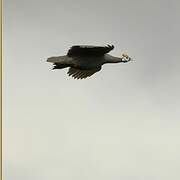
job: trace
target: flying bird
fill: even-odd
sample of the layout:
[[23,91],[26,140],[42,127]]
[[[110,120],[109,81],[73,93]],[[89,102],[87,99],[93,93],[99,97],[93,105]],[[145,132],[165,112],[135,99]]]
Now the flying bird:
[[95,73],[101,70],[102,65],[106,64],[107,63],[126,63],[132,60],[128,55],[122,53],[122,57],[116,57],[108,54],[110,51],[114,49],[114,45],[100,46],[79,45],[74,45],[76,46],[73,46],[68,50],[67,55],[55,57],[51,57],[47,59],[47,62],[53,63],[53,70],[55,69],[59,69],[68,68],[69,66],[68,75],[71,76],[76,79],[83,79],[93,75]]

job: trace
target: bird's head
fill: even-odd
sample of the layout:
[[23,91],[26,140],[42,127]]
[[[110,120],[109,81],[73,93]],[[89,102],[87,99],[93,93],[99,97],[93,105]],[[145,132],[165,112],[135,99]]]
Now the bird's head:
[[122,54],[122,62],[125,63],[126,63],[133,60],[133,59],[126,54]]

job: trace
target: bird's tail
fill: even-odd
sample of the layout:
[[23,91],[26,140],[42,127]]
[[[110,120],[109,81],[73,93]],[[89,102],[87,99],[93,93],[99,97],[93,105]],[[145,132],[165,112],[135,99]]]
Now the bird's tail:
[[51,57],[47,59],[47,62],[53,63],[53,68],[51,69],[62,69],[68,67],[69,67],[69,65],[68,60],[66,56],[58,56],[56,57]]
[[47,62],[53,63],[57,63],[57,62],[61,61],[61,57],[51,57],[47,59]]
[[53,68],[53,70],[56,69],[61,69],[69,67],[69,65],[62,64],[54,63],[53,66],[52,70]]
[[54,63],[65,63],[69,60],[67,56],[54,56],[56,57],[51,57],[47,59],[47,62]]

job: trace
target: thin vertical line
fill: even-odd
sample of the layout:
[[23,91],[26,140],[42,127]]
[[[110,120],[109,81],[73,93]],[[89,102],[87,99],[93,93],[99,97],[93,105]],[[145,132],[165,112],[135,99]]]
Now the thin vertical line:
[[2,5],[3,5],[2,1],[4,0],[1,0],[0,4],[1,2],[1,180],[3,177],[3,173],[2,160],[3,162],[2,157],[2,134],[3,136],[2,129],[2,84],[3,86],[2,79],[3,74],[2,69],[2,56],[3,58],[2,54],[2,50],[3,46],[2,48],[3,45],[2,40],[2,30],[3,16],[2,18],[3,14],[2,12],[3,10]]

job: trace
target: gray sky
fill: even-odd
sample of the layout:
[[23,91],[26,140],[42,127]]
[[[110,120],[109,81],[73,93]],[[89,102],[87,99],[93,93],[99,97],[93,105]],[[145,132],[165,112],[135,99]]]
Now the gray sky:
[[[133,0],[121,0],[117,1],[93,0],[89,1],[83,0],[72,1],[68,0],[12,0],[5,0],[4,5],[4,128],[4,180],[11,180],[85,180],[117,180],[121,179],[126,180],[180,180],[180,110],[180,73],[179,69],[180,65],[180,0],[174,0]],[[90,78],[83,80],[75,80],[67,76],[67,69],[56,71],[51,71],[51,65],[45,62],[48,57],[66,54],[68,48],[75,44],[86,44],[99,45],[114,44],[116,48],[110,54],[120,57],[123,52],[127,53],[137,61],[125,64],[112,64],[103,66],[102,70]]]

